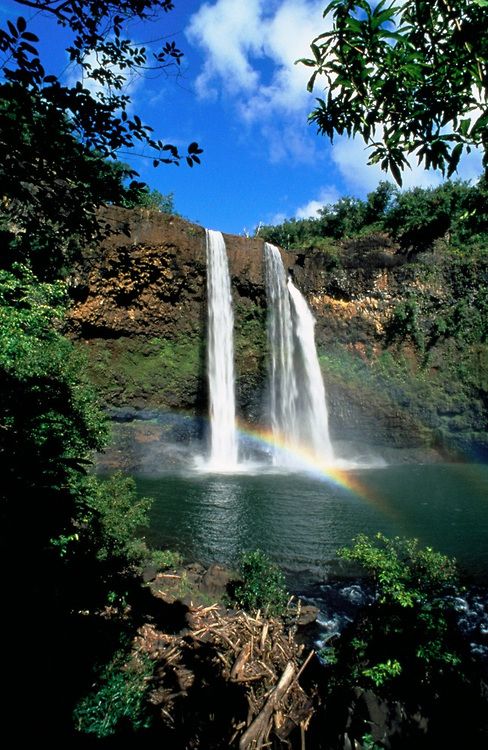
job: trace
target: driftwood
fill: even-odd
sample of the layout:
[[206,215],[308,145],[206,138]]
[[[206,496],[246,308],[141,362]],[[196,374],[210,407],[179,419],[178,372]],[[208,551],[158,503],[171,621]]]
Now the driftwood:
[[275,742],[288,744],[288,736],[297,729],[298,747],[305,748],[306,729],[312,713],[312,703],[298,682],[313,654],[313,650],[303,659],[303,646],[298,645],[292,632],[288,631],[280,619],[265,618],[258,612],[254,617],[244,612],[230,613],[215,605],[209,607],[190,607],[188,621],[189,629],[182,635],[171,635],[160,631],[150,623],[141,627],[135,644],[137,649],[144,652],[155,661],[156,667],[150,691],[150,700],[159,710],[162,723],[171,727],[185,711],[181,704],[193,684],[198,685],[199,675],[187,666],[195,662],[190,653],[205,654],[206,668],[218,679],[236,687],[246,699],[247,711],[242,715],[229,715],[235,707],[223,701],[215,705],[215,715],[212,721],[220,720],[226,731],[232,730],[223,744],[242,750],[258,750]]
[[[261,748],[266,737],[269,733],[270,725],[270,720],[274,711],[278,708],[281,700],[288,690],[292,682],[295,672],[295,668],[293,663],[289,661],[279,681],[266,702],[263,708],[242,736],[239,743],[239,750],[247,750],[252,747]],[[280,724],[284,723],[280,720]]]

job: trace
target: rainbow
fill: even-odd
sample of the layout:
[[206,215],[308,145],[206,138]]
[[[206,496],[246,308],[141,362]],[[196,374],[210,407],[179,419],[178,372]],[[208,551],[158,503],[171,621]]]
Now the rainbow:
[[288,456],[292,459],[291,463],[296,465],[298,471],[302,471],[320,480],[346,490],[356,497],[369,503],[386,516],[396,515],[387,500],[361,480],[357,470],[362,467],[355,465],[344,466],[324,464],[310,449],[302,445],[290,445],[282,436],[274,434],[269,428],[257,427],[253,428],[239,421],[237,427],[239,434],[248,438],[255,443],[273,448],[278,448],[284,456]]
[[[316,455],[304,445],[298,445],[290,446],[282,436],[275,435],[270,428],[259,426],[252,426],[238,419],[236,425],[239,436],[248,439],[256,446],[261,446],[279,449],[285,458],[290,456],[290,471],[301,472],[319,481],[325,482],[348,492],[356,498],[369,504],[385,516],[394,521],[398,513],[391,506],[387,498],[380,495],[378,491],[367,485],[362,478],[365,473],[357,471],[368,467],[344,461],[341,465],[329,465],[318,459]],[[252,464],[241,463],[236,469],[236,473],[247,473],[253,469]],[[175,418],[184,421],[193,419],[192,416],[174,411],[169,413]],[[202,461],[198,471],[207,470],[206,463]],[[258,470],[262,471],[264,467],[260,465]],[[207,417],[199,417],[206,421]]]

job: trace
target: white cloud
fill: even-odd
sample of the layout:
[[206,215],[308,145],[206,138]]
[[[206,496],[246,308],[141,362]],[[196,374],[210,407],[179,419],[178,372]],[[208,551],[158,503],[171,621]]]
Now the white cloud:
[[186,33],[191,42],[202,48],[205,58],[203,69],[195,82],[199,97],[217,97],[220,91],[235,96],[240,117],[248,124],[269,122],[277,115],[297,116],[305,123],[306,114],[311,107],[311,96],[305,88],[311,70],[295,62],[298,58],[310,55],[310,42],[324,27],[322,0],[285,0],[279,3],[262,0],[218,0],[212,4],[206,3],[192,16]]
[[[88,77],[81,67],[73,64],[69,69],[66,82],[68,86],[73,86],[80,80],[84,87],[88,90],[96,97],[108,92],[107,87],[95,79]],[[137,89],[144,83],[144,79],[138,72],[120,68],[118,65],[112,65],[108,67],[112,73],[123,78],[124,82],[121,90],[114,93],[128,95],[132,100]],[[102,62],[97,59],[96,53],[92,51],[90,54],[85,57],[84,62],[89,65],[94,70],[105,67]],[[133,101],[131,101],[128,111],[133,105]]]
[[[367,164],[369,152],[365,147],[364,141],[360,138],[351,139],[344,136],[337,139],[331,152],[332,159],[353,195],[363,194],[375,189],[379,181],[387,179],[394,183],[392,176],[383,171],[378,164],[372,165]],[[406,168],[403,172],[403,187],[407,188],[415,186],[424,187],[434,186],[442,183],[442,177],[438,172],[428,171],[412,162],[411,169]]]
[[[336,140],[331,151],[331,157],[352,195],[363,195],[367,192],[374,190],[380,180],[388,180],[394,182],[392,175],[383,171],[379,165],[367,165],[369,151],[365,147],[364,141],[359,138],[350,139],[344,136]],[[423,165],[417,165],[415,157],[410,157],[411,169],[405,168],[402,173],[403,189],[408,189],[414,187],[433,187],[441,184],[444,178],[439,172],[425,169]],[[480,151],[474,150],[469,154],[465,154],[461,159],[457,173],[452,177],[470,180],[474,180],[482,173],[482,156]]]
[[[276,226],[281,224],[285,222],[288,218],[286,214],[282,212],[279,212],[272,215],[268,221],[264,222],[267,225]],[[256,229],[258,229],[262,222],[261,221]]]
[[317,198],[310,201],[306,204],[298,208],[295,213],[295,217],[298,219],[314,218],[318,216],[318,211],[326,205],[333,204],[339,200],[340,196],[339,192],[334,186],[322,188]]
[[[317,158],[317,153],[326,143],[325,139],[316,137],[306,122],[307,113],[314,107],[314,95],[307,92],[306,85],[312,69],[294,62],[298,59],[310,56],[310,43],[314,37],[330,28],[332,18],[323,19],[324,0],[208,0],[192,15],[186,34],[191,43],[200,48],[204,58],[202,70],[195,83],[197,93],[200,98],[217,98],[225,95],[232,98],[241,121],[250,129],[257,127],[267,145],[269,161],[276,163],[291,158],[296,162],[306,163]],[[368,154],[361,139],[338,137],[330,151],[332,160],[351,194],[363,194],[375,188],[381,179],[393,179],[377,165],[367,165]],[[404,187],[438,185],[442,180],[441,175],[418,166],[414,158],[411,167],[403,172]],[[462,159],[458,174],[468,180],[480,173],[480,156],[475,153]],[[312,201],[298,211],[314,211],[315,207]]]
[[322,4],[307,2],[288,1],[281,4],[273,17],[263,21],[263,48],[265,55],[273,61],[275,68],[268,83],[261,82],[246,104],[247,117],[251,119],[259,119],[275,112],[299,113],[301,118],[310,107],[312,99],[306,88],[311,69],[294,62],[301,57],[309,56],[311,40],[323,29]]
[[262,31],[260,27],[262,0],[248,0],[244,3],[240,0],[219,0],[214,4],[205,3],[191,18],[186,34],[190,41],[202,47],[205,54],[205,61],[202,73],[196,79],[196,90],[200,97],[213,96],[218,92],[215,83],[234,94],[244,91],[253,91],[258,84],[259,75],[251,63],[251,57],[259,55],[262,44]]

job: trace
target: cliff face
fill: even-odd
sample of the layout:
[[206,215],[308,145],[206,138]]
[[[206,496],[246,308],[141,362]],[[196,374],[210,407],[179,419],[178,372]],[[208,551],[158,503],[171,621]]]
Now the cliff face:
[[[72,281],[73,302],[69,324],[71,334],[87,352],[93,381],[107,405],[180,410],[196,414],[207,413],[206,373],[206,254],[204,229],[179,218],[148,211],[109,208],[102,215],[113,231],[99,247],[86,253]],[[317,319],[316,338],[328,394],[333,438],[358,441],[379,446],[423,447],[447,441],[439,438],[439,425],[446,415],[439,415],[436,404],[423,413],[415,386],[421,359],[410,336],[393,348],[392,325],[396,311],[411,288],[443,299],[451,293],[435,275],[426,281],[423,266],[408,264],[385,235],[343,243],[340,262],[323,253],[297,254],[282,252],[284,263],[307,298]],[[262,241],[224,234],[229,259],[235,310],[235,342],[238,410],[244,418],[258,423],[262,418],[265,401],[266,363],[266,305]],[[449,420],[467,406],[450,398]],[[481,416],[475,428],[469,419],[461,434],[486,427]],[[430,399],[445,399],[431,388]]]

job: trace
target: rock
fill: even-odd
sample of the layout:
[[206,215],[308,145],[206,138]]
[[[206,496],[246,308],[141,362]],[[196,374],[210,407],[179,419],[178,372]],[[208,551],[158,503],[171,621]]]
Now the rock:
[[297,626],[303,627],[311,624],[316,621],[320,611],[319,608],[313,605],[303,605],[300,609],[300,614],[297,621]]
[[218,599],[225,594],[227,586],[232,577],[231,571],[227,568],[218,564],[212,564],[203,576],[200,585],[200,590],[210,596],[214,596]]
[[158,573],[158,567],[154,565],[147,565],[143,570],[142,577],[143,581],[147,583],[153,581],[156,577]]
[[[183,219],[142,208],[128,209],[111,206],[100,211],[101,222],[113,230],[98,247],[86,249],[71,279],[72,305],[68,321],[69,333],[87,353],[91,378],[105,405],[113,409],[113,418],[121,423],[135,419],[148,419],[165,411],[202,415],[208,412],[206,372],[206,253],[204,228]],[[281,251],[284,264],[306,296],[316,320],[316,340],[319,352],[329,355],[324,370],[329,409],[329,423],[333,442],[359,440],[367,447],[445,450],[446,457],[452,456],[452,449],[484,459],[488,454],[484,407],[472,408],[454,381],[452,395],[444,393],[453,379],[444,373],[441,385],[435,385],[435,397],[415,403],[415,373],[423,368],[420,354],[408,339],[388,346],[388,327],[399,304],[411,293],[448,301],[452,293],[447,276],[442,283],[427,277],[422,263],[408,263],[393,241],[381,233],[337,243],[332,254],[317,250],[296,253]],[[239,416],[251,423],[261,423],[266,392],[266,300],[262,239],[225,234],[231,278],[235,317],[236,396]],[[430,354],[434,381],[446,363],[449,353],[434,348]],[[393,364],[385,369],[381,359],[384,353],[410,370],[399,387]],[[188,442],[188,430],[174,426],[176,439]],[[362,362],[367,367],[354,378],[347,372]]]

